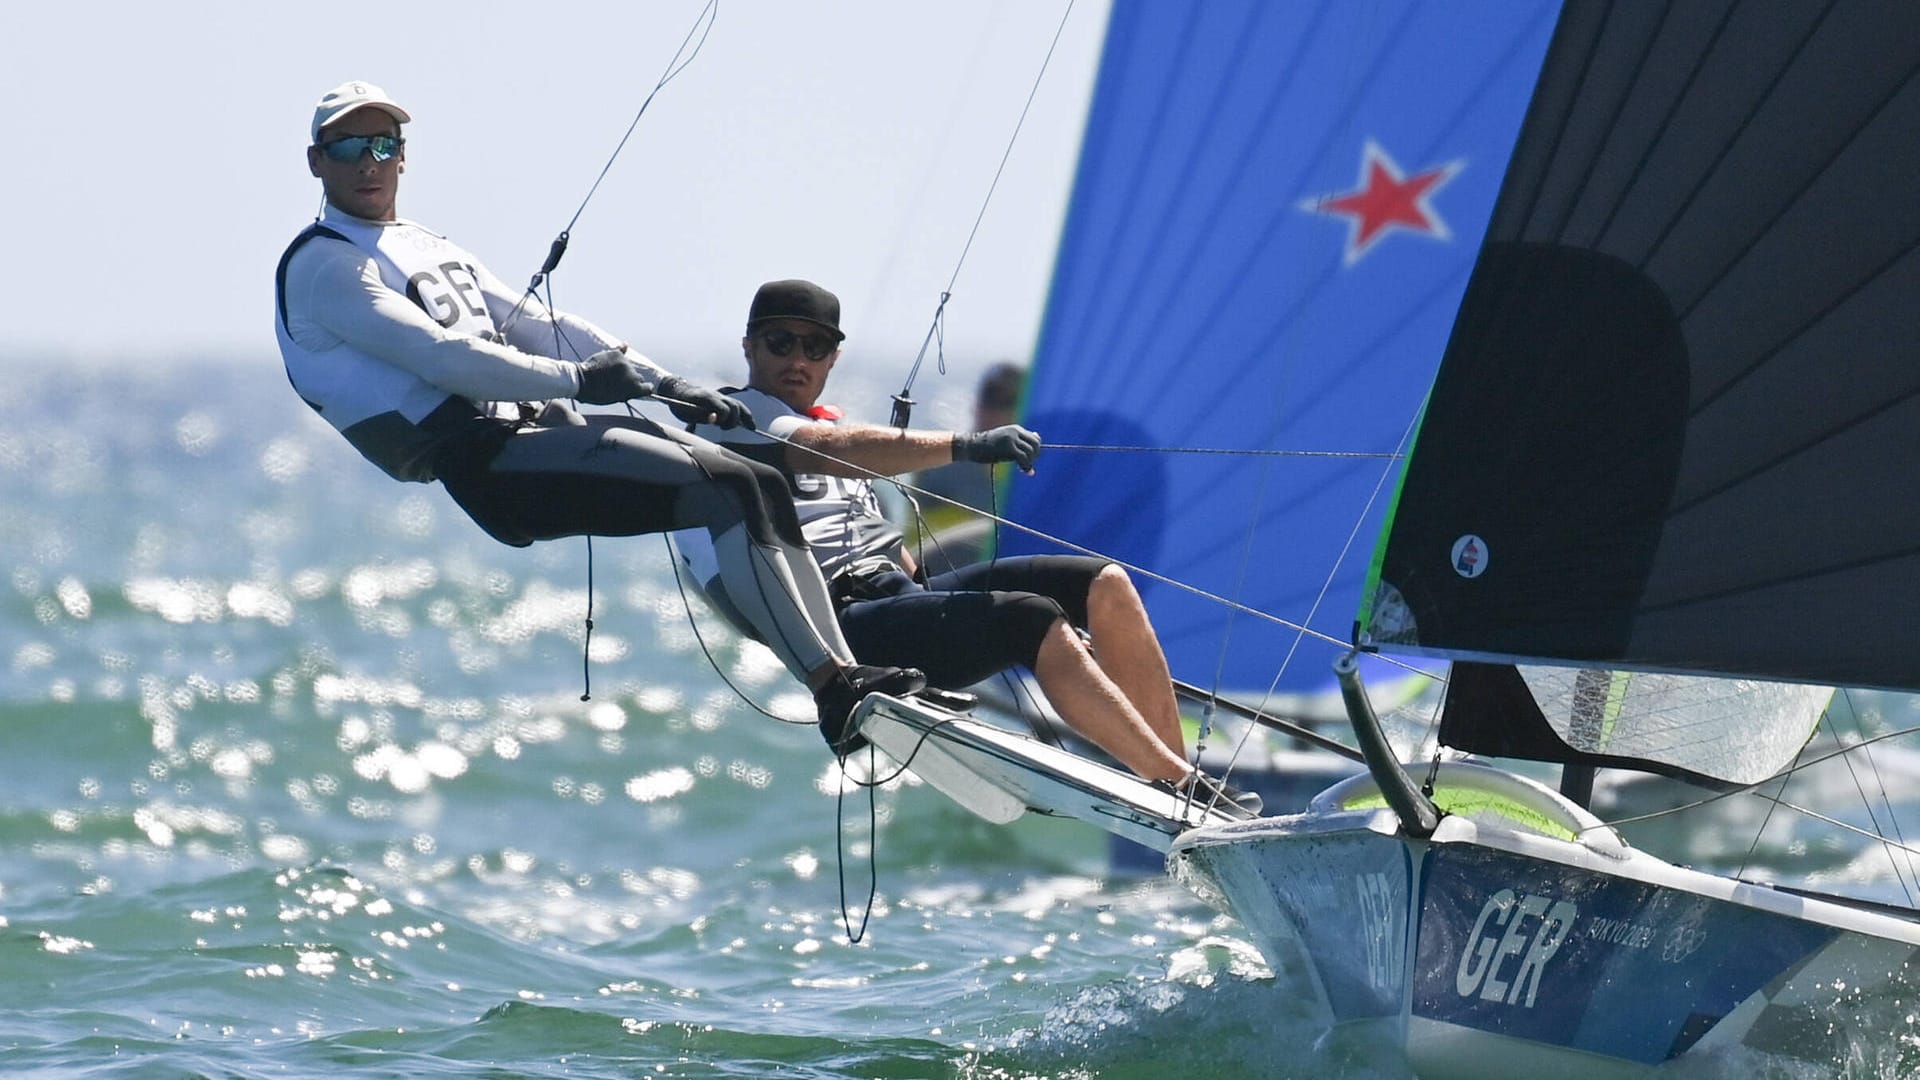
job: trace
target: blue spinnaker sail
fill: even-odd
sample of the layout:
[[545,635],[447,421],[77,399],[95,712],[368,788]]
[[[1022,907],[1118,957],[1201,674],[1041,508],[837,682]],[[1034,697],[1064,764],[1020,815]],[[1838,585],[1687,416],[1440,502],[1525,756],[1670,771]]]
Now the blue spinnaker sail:
[[[1013,520],[1233,602],[1227,605],[1145,576],[1139,580],[1177,677],[1235,692],[1262,693],[1286,663],[1280,690],[1306,693],[1330,685],[1329,662],[1341,647],[1309,639],[1288,662],[1297,634],[1236,604],[1348,641],[1378,523],[1399,471],[1395,462],[1439,360],[1559,9],[1547,0],[1485,0],[1468,5],[1374,2],[1172,4],[1119,0],[1114,7],[1023,415],[1052,444],[1035,477],[1016,477],[1007,503]],[[1059,551],[1050,542],[1003,529],[1002,552]],[[1334,451],[1377,456],[1279,456],[1274,451]],[[1166,453],[1200,447],[1236,453]]]

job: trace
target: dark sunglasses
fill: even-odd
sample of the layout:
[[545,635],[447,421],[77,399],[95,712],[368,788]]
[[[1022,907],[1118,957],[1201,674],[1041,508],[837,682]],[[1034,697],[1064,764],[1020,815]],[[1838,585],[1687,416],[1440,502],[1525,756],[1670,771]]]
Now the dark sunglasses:
[[330,160],[340,163],[354,163],[359,161],[363,154],[370,153],[376,162],[384,162],[393,159],[404,144],[404,139],[390,135],[347,136],[317,145]]
[[760,335],[769,352],[776,357],[785,357],[791,354],[796,343],[800,345],[806,358],[811,361],[825,361],[836,349],[839,343],[833,338],[824,334],[797,335],[787,330],[768,330]]

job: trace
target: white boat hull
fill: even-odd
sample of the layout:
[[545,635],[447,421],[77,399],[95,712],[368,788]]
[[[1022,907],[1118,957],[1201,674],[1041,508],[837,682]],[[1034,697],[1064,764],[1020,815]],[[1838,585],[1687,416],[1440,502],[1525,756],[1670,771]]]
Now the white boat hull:
[[1884,1045],[1892,1036],[1885,1026],[1850,1033],[1847,1006],[1865,995],[1909,1000],[1920,977],[1920,925],[1905,918],[1688,870],[1624,847],[1604,826],[1567,838],[1524,832],[1450,815],[1427,841],[1404,837],[1389,810],[1318,807],[1304,814],[1196,830],[1177,839],[1169,857],[1173,874],[1241,920],[1276,970],[1305,970],[1330,1023],[1378,1026],[1402,1038],[1411,1067],[1423,1078],[1638,1076],[1676,1058],[1702,1057],[1726,1050],[1834,1067],[1864,1046]]
[[983,819],[1004,825],[1029,811],[1078,819],[1157,852],[1164,852],[1177,836],[1192,827],[1234,820],[1223,811],[1196,803],[1161,787],[1027,736],[935,707],[923,701],[873,694],[864,699],[853,715],[861,733],[879,749],[943,794]]

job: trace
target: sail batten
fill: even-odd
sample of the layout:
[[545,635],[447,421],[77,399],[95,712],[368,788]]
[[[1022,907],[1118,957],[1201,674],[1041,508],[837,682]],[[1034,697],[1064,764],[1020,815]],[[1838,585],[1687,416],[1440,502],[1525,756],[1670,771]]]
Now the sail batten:
[[[1688,91],[1698,83],[1716,46],[1732,21],[1734,9],[1729,7],[1718,23],[1714,24],[1703,47],[1698,49],[1680,87],[1662,107],[1658,107],[1659,116],[1654,125],[1663,132],[1671,132],[1687,99]],[[1592,232],[1597,244],[1607,244],[1614,223],[1620,218],[1621,210],[1630,204],[1624,192],[1639,187],[1643,181],[1651,181],[1655,175],[1653,170],[1662,140],[1646,138],[1644,149],[1632,166],[1629,183],[1622,185],[1622,194],[1605,207],[1605,215]]]
[[1845,416],[1834,422],[1809,432],[1803,440],[1786,447],[1773,457],[1753,463],[1739,473],[1719,480],[1713,487],[1677,495],[1672,516],[1678,517],[1709,504],[1716,498],[1733,495],[1743,484],[1760,480],[1797,458],[1816,452],[1834,440],[1912,406],[1920,394],[1920,386],[1891,399],[1875,401],[1869,409]]
[[[1777,340],[1755,354],[1746,366],[1727,375],[1722,382],[1700,397],[1690,411],[1694,420],[1702,417],[1753,376],[1772,367],[1789,351],[1823,329],[1835,329],[1834,320],[1844,319],[1851,301],[1864,297],[1876,314],[1882,305],[1872,305],[1870,293],[1878,287],[1902,287],[1894,275],[1904,262],[1910,272],[1920,267],[1913,257],[1920,248],[1920,236],[1905,247],[1893,253],[1883,262],[1870,268],[1832,299],[1831,303],[1805,314],[1798,323],[1781,333]],[[1876,401],[1871,411],[1861,413],[1859,419],[1864,421],[1879,411],[1896,406],[1897,402]]]
[[[1231,182],[1220,182],[1196,199],[1180,199],[1179,212],[1164,215],[1154,222],[1148,249],[1167,252],[1176,260],[1173,280],[1188,281],[1195,262],[1204,255],[1205,223],[1228,213],[1237,189]],[[1161,333],[1170,327],[1201,328],[1216,324],[1218,305],[1228,302],[1225,296],[1203,298],[1217,307],[1212,316],[1195,324],[1167,318],[1169,311],[1191,299],[1178,291],[1156,288],[1156,274],[1143,263],[1122,295],[1128,304],[1142,303],[1150,313],[1144,324]],[[1212,117],[1234,104],[1234,90],[1250,77],[1247,71],[1258,36],[1250,32],[1259,13],[1249,10],[1227,35],[1237,43],[1225,74],[1213,88],[1213,96],[1198,114]],[[1269,123],[1291,84],[1290,77],[1263,89],[1257,111]],[[1221,174],[1223,181],[1247,167],[1258,145],[1250,141],[1236,148],[1232,164]],[[1189,352],[1201,343],[1193,340],[1175,341],[1150,339],[1140,344],[1146,348]],[[1192,143],[1187,162],[1190,168],[1206,149],[1204,125],[1192,125]],[[1287,72],[1299,71],[1297,50],[1307,47],[1314,31],[1311,25],[1294,45],[1297,53],[1281,60]],[[1260,243],[1249,244],[1246,259],[1256,258]],[[1106,341],[1105,348],[1120,348],[1121,342]]]
[[[1913,79],[1887,98],[1853,135],[1853,140],[1816,165],[1802,186],[1786,195],[1774,216],[1763,223],[1743,248],[1729,251],[1721,271],[1700,284],[1698,296],[1676,303],[1680,318],[1689,319],[1704,306],[1722,300],[1744,308],[1752,305],[1747,289],[1767,283],[1743,280],[1742,272],[1756,265],[1758,275],[1770,275],[1778,266],[1765,247],[1792,245],[1795,250],[1818,251],[1800,232],[1816,229],[1831,235],[1836,221],[1858,216],[1847,211],[1849,196],[1885,194],[1885,183],[1871,183],[1867,172],[1880,164],[1877,155],[1860,145],[1863,140],[1900,138],[1902,130],[1910,134],[1914,117]],[[1820,291],[1838,299],[1867,285],[1902,256],[1899,230],[1885,237],[1892,249],[1888,258],[1862,266],[1851,258],[1840,265],[1841,276]],[[1802,272],[1796,279],[1810,283],[1824,281],[1818,274]],[[1860,239],[1881,250],[1865,232]],[[1873,207],[1876,212],[1892,208]]]
[[[1641,269],[1647,269],[1667,251],[1678,233],[1685,240],[1684,229],[1701,200],[1714,197],[1713,188],[1752,164],[1742,158],[1758,153],[1764,142],[1764,110],[1780,89],[1832,9],[1820,11],[1796,40],[1792,34],[1782,35],[1784,58],[1759,57],[1757,63],[1735,52],[1710,49],[1701,56],[1701,71],[1706,72],[1715,65],[1727,69],[1713,90],[1714,96],[1732,95],[1736,101],[1749,92],[1753,102],[1720,111],[1733,122],[1716,153],[1700,168],[1698,178],[1662,227],[1658,239],[1648,247]],[[1726,85],[1741,76],[1771,75],[1765,83],[1750,88],[1737,85],[1730,88]],[[1739,8],[1729,8],[1727,15],[1729,24]],[[1680,301],[1684,314],[1691,302]]]
[[[1584,198],[1590,185],[1597,180],[1602,164],[1608,160],[1606,150],[1611,137],[1590,140],[1589,155],[1583,166],[1575,170],[1579,179],[1574,185],[1570,197],[1563,200],[1562,217],[1558,224],[1539,231],[1564,241],[1576,227],[1577,220],[1587,215],[1587,208],[1596,204]],[[1611,110],[1599,125],[1604,132],[1620,130],[1622,119],[1640,100],[1633,95],[1618,94],[1612,104]],[[1627,81],[1631,84],[1643,73],[1650,58],[1665,40],[1665,36],[1657,31],[1646,36],[1630,69],[1635,75]],[[1599,54],[1597,49],[1586,56],[1582,84],[1595,73]],[[1660,5],[1656,15],[1663,27],[1673,10],[1672,5]],[[1610,9],[1606,17],[1612,19],[1618,9]],[[1607,71],[1608,67],[1604,65],[1598,70]]]

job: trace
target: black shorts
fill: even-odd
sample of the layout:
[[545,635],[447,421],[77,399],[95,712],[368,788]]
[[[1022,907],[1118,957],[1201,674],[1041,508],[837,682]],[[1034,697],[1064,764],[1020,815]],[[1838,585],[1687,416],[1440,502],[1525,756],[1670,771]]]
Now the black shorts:
[[839,608],[839,622],[853,652],[860,663],[920,667],[933,685],[951,689],[969,686],[1012,666],[1032,667],[1046,633],[1057,619],[1083,630],[1087,623],[1087,598],[1093,579],[1109,561],[1085,556],[1023,556],[970,565],[932,578],[922,587],[900,573],[888,575],[880,585],[892,595],[854,601]]

